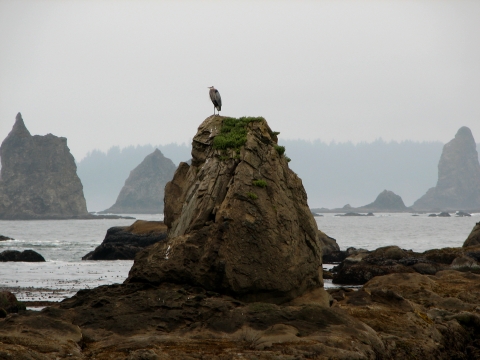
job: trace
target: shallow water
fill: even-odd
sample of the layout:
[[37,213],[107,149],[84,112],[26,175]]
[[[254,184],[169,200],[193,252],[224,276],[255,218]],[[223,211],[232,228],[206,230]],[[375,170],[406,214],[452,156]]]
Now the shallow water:
[[336,216],[332,214],[326,214],[322,217],[315,217],[319,229],[337,240],[342,251],[350,247],[362,248],[372,250],[382,246],[396,245],[404,249],[411,249],[417,252],[422,252],[429,249],[448,247],[461,247],[475,225],[480,219],[480,214],[472,214],[472,217],[429,217],[427,213],[416,216],[406,213],[386,214],[371,216],[352,217]]
[[[131,219],[104,219],[98,220],[0,221],[0,234],[16,239],[0,242],[0,251],[9,249],[22,251],[26,249],[31,249],[41,254],[46,259],[46,263],[0,262],[0,288],[8,289],[16,294],[19,300],[40,300],[59,301],[76,293],[78,290],[116,283],[122,283],[127,277],[133,261],[82,261],[81,257],[91,251],[103,241],[108,228],[115,226],[129,226],[135,221]],[[416,216],[409,214],[381,214],[371,217],[340,217],[333,214],[325,214],[315,218],[319,228],[328,235],[336,239],[342,251],[351,246],[372,250],[382,246],[394,245],[420,252],[433,248],[452,247],[460,247],[474,226],[480,219],[480,214],[469,217],[431,218],[427,214]],[[133,215],[134,218],[146,220],[163,220],[163,215]],[[325,287],[333,286],[326,280]]]
[[[46,262],[37,263],[19,262],[0,262],[0,287],[12,291],[19,300],[26,301],[40,300],[59,301],[75,294],[78,290],[116,283],[122,283],[127,277],[133,261],[82,261],[81,258],[102,242],[108,229],[114,226],[130,226],[135,220],[130,219],[101,219],[97,220],[64,220],[0,221],[0,234],[16,240],[0,241],[0,252],[6,250],[22,250],[31,249],[39,253],[45,258]],[[148,220],[163,220],[163,214],[147,215],[130,215],[137,219]]]

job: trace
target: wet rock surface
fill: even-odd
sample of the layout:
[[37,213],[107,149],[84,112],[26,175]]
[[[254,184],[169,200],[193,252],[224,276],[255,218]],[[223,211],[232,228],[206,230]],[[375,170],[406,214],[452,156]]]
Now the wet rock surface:
[[0,235],[0,241],[13,240],[15,239],[6,236]]
[[453,269],[461,271],[467,271],[480,272],[480,246],[477,245],[468,247],[435,249],[419,253],[408,250],[403,250],[396,246],[389,246],[370,251],[355,252],[345,257],[340,264],[332,269],[333,277],[333,282],[337,284],[364,284],[375,277],[395,273],[417,273],[429,275],[434,275],[439,271]]
[[77,175],[75,161],[67,145],[67,139],[49,134],[42,136],[32,136],[27,129],[20,112],[11,131],[0,147],[1,164],[0,189],[0,219],[61,219],[89,217],[83,192],[83,187]]
[[165,241],[167,236],[167,227],[162,221],[148,221],[138,220],[130,226],[114,227],[108,229],[104,241],[95,250],[82,257],[82,260],[134,260],[137,253],[149,246],[161,241]]
[[130,173],[114,205],[100,213],[138,214],[153,213],[151,214],[163,213],[164,203],[164,190],[166,183],[172,179],[176,168],[173,162],[162,154],[160,150],[156,149],[153,153],[149,155],[134,169]]

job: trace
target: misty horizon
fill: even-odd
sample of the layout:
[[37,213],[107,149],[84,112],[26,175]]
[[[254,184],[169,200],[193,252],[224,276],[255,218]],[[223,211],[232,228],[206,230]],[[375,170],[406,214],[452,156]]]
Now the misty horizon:
[[[286,153],[292,160],[288,165],[301,178],[307,193],[309,206],[313,208],[341,208],[347,203],[355,207],[362,206],[372,202],[382,190],[389,190],[401,196],[406,206],[410,206],[430,188],[436,185],[438,173],[438,164],[444,144],[439,142],[385,142],[380,140],[370,143],[333,143],[311,142],[300,140],[282,140],[281,135],[278,143],[286,147]],[[136,147],[113,147],[106,152],[95,150],[81,161],[77,161],[78,174],[82,181],[89,211],[101,211],[113,205],[128,175],[143,159],[157,148],[178,166],[179,162],[190,160],[191,146],[172,144],[155,146],[150,144]],[[477,152],[480,152],[480,144],[477,144]]]
[[41,1],[0,1],[0,42],[3,46],[0,61],[0,138],[5,138],[12,127],[17,112],[21,112],[30,133],[42,135],[50,133],[67,138],[72,154],[79,160],[94,148],[104,151],[115,145],[189,143],[200,123],[214,111],[208,95],[208,86],[215,86],[221,94],[223,103],[221,115],[236,117],[247,116],[264,116],[274,131],[280,131],[284,140],[297,139],[360,143],[382,138],[386,141],[449,141],[460,126],[468,126],[474,134],[480,134],[480,2],[419,0],[414,2],[391,0],[379,2],[363,1],[230,1],[226,2],[164,1]]

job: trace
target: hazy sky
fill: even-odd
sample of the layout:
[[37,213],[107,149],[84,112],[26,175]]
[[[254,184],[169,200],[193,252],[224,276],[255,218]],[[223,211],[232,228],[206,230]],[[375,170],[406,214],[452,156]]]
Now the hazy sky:
[[12,128],[17,111],[21,112],[31,134],[51,133],[68,138],[68,145],[78,161],[94,148],[105,150],[114,145],[158,144],[190,142],[199,124],[214,111],[206,87],[213,85],[220,91],[224,105],[221,114],[228,116],[265,116],[274,131],[280,131],[283,138],[331,141],[371,141],[380,137],[386,140],[432,140],[449,141],[461,125],[470,127],[478,143],[480,135],[480,1],[386,1],[138,1],[44,1],[0,0],[0,142]]

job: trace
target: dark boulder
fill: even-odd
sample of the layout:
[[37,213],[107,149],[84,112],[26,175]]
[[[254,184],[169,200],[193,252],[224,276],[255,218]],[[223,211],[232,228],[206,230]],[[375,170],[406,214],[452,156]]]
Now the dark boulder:
[[440,217],[451,217],[451,215],[447,212],[442,212],[436,216]]
[[341,214],[337,214],[334,216],[340,216],[353,217],[351,216],[355,217],[362,216],[367,216],[367,215],[354,212],[347,212],[349,213]]
[[332,269],[334,283],[343,284],[350,284],[354,285],[363,284],[375,277],[396,273],[412,273],[414,272],[426,275],[433,275],[440,271],[450,269],[461,271],[480,272],[480,246],[473,246],[462,248],[452,248],[434,249],[419,253],[408,250],[401,249],[396,246],[388,246],[379,248],[373,251],[367,251],[354,253],[347,257],[337,266]]
[[0,241],[13,240],[15,239],[6,236],[0,235]]
[[8,291],[0,291],[0,318],[5,317],[9,313],[17,313],[21,310],[25,310],[25,305],[17,300],[16,296],[12,293]]
[[394,273],[400,273],[415,272],[415,270],[409,268],[399,261],[409,256],[405,251],[395,246],[389,246],[380,248],[372,252],[365,253],[360,253],[361,256],[354,256],[347,258],[338,266],[334,270],[333,282],[340,284],[363,284],[374,277]]
[[138,252],[143,249],[158,242],[163,241],[167,238],[167,227],[162,221],[148,221],[138,220],[130,226],[114,227],[108,229],[104,241],[95,250],[82,257],[82,260],[133,260]]
[[3,262],[13,261],[14,262],[46,262],[42,255],[32,250],[25,250],[21,252],[16,250],[6,250],[0,253],[0,261]]
[[325,256],[323,258],[324,263],[334,264],[339,263],[343,261],[348,257],[350,262],[354,262],[358,257],[362,257],[362,254],[366,254],[370,252],[369,251],[365,249],[357,249],[353,247],[348,247],[346,251],[339,250],[333,251],[328,254]]
[[335,239],[330,237],[318,229],[319,241],[322,245],[322,254],[323,262],[329,262],[329,256],[340,251],[340,248]]

